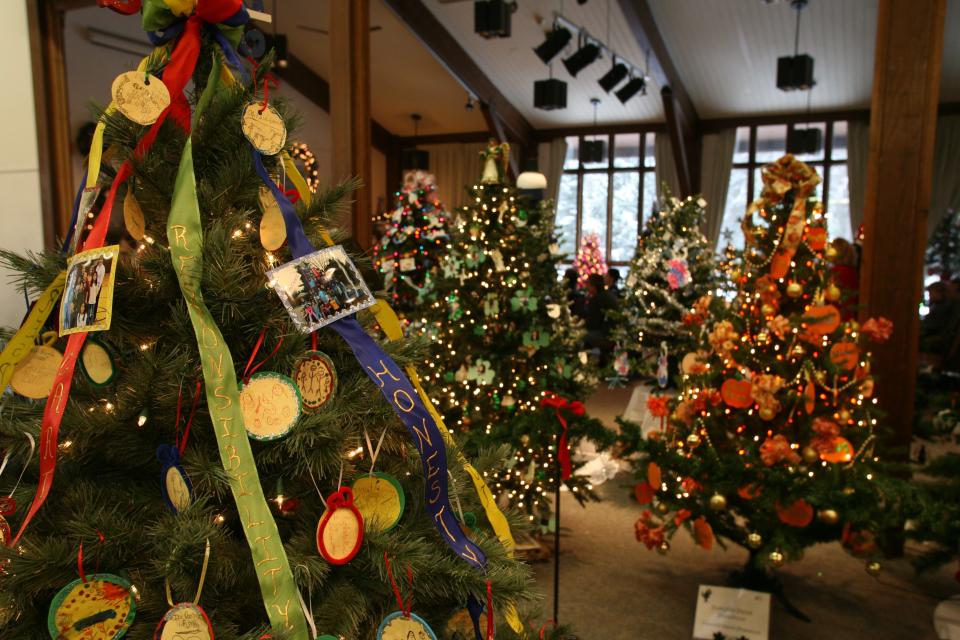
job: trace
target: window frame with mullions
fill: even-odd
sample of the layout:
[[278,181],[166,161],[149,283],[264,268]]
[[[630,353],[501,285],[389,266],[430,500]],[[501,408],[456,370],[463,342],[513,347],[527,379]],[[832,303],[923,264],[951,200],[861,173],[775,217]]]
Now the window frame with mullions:
[[[589,174],[607,174],[606,232],[605,237],[604,257],[609,266],[629,266],[635,250],[635,245],[626,260],[612,261],[614,212],[614,174],[635,173],[638,178],[637,221],[637,236],[642,231],[644,220],[644,206],[651,203],[644,203],[644,180],[646,172],[656,175],[655,159],[653,165],[646,165],[648,139],[653,142],[656,129],[639,128],[627,130],[588,132],[564,136],[565,139],[578,138],[577,167],[573,169],[563,169],[562,175],[577,175],[576,216],[574,245],[574,257],[580,248],[583,235],[583,205],[584,177]],[[639,161],[636,167],[618,167],[614,165],[616,149],[616,136],[639,135]],[[606,146],[606,167],[586,168],[578,155],[585,142],[600,139],[604,139]],[[651,143],[651,159],[653,146]],[[573,256],[568,256],[571,261]]]

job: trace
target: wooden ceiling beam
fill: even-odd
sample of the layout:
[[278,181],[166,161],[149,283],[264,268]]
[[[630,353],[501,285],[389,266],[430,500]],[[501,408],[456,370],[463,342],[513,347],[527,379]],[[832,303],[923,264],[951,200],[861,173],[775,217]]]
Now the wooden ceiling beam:
[[384,2],[449,72],[456,79],[485,106],[493,120],[501,123],[490,130],[501,129],[507,141],[521,146],[521,154],[536,155],[535,131],[519,110],[511,104],[493,82],[421,0],[384,0]]
[[668,130],[674,155],[682,195],[691,195],[699,189],[700,150],[701,144],[700,120],[692,101],[669,54],[668,50],[654,19],[648,0],[618,0],[623,15],[642,50],[646,52],[650,75],[660,88]]

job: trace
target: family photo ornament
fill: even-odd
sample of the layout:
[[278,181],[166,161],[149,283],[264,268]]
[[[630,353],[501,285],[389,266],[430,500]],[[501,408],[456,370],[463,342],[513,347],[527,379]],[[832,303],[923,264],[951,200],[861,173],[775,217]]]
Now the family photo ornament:
[[114,286],[116,269],[119,253],[119,244],[106,247],[92,249],[74,255],[68,262],[67,280],[60,308],[60,336],[83,332],[106,331],[111,325]]

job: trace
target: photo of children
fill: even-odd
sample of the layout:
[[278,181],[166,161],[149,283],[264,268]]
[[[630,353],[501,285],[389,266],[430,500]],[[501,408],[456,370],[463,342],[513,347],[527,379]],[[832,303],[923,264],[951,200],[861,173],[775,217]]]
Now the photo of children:
[[112,316],[112,302],[116,265],[120,246],[114,245],[107,247],[93,249],[77,254],[69,260],[67,278],[60,309],[60,336],[81,332],[103,331],[109,329]]
[[373,305],[375,300],[357,269],[341,246],[335,246],[312,253],[267,272],[270,285],[275,289],[300,332],[309,333],[338,319]]

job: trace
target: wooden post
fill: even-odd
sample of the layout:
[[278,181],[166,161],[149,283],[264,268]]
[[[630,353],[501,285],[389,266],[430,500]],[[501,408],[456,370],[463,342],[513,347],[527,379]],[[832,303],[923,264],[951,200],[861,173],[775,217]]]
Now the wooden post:
[[372,244],[372,206],[369,182],[371,175],[370,62],[369,31],[369,0],[331,0],[329,26],[331,53],[330,109],[332,125],[333,173],[335,180],[357,175],[366,183],[355,193],[351,220],[354,239],[365,250]]
[[921,299],[927,215],[931,197],[931,181],[946,6],[946,0],[880,0],[870,127],[870,140],[864,213],[865,236],[861,268],[861,320],[882,315],[894,322],[893,336],[887,343],[874,347],[874,372],[877,376],[880,405],[887,413],[886,423],[895,431],[894,444],[908,445],[911,440],[917,364],[919,323],[918,306]]

